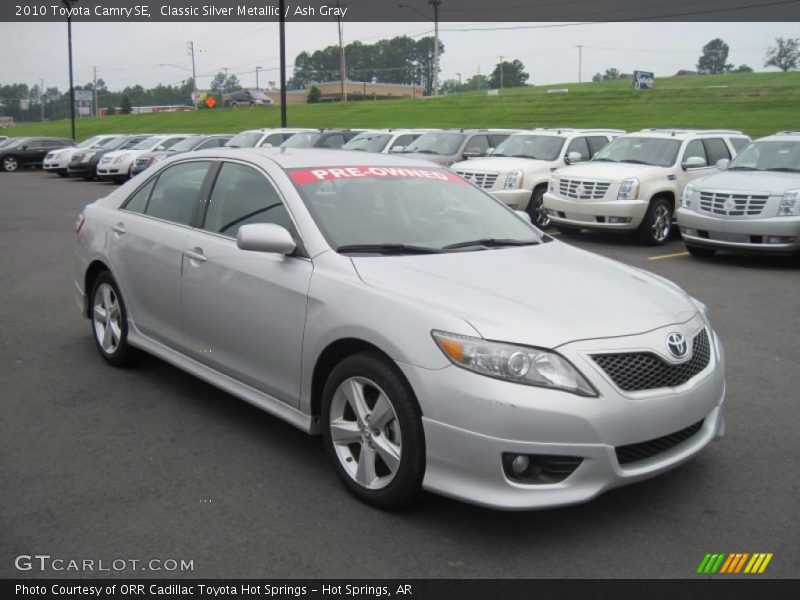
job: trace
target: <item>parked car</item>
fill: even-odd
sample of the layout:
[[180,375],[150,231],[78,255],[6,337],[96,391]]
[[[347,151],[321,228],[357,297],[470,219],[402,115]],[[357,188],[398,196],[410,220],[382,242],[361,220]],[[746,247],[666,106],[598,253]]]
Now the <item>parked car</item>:
[[521,509],[572,504],[589,500],[609,489],[660,474],[689,460],[724,432],[724,356],[702,304],[665,279],[564,244],[530,225],[527,218],[443,167],[394,155],[286,149],[224,149],[174,156],[84,209],[77,222],[76,291],[100,355],[113,366],[133,365],[146,351],[325,440],[323,445],[343,485],[364,501],[387,509],[406,505],[427,490],[490,507]]
[[370,152],[385,153],[393,152],[395,153],[402,152],[409,144],[422,135],[433,130],[393,129],[366,131],[358,134],[341,147],[345,150],[353,150]]
[[225,147],[240,148],[270,146],[277,147],[297,133],[302,132],[315,132],[319,131],[318,129],[296,128],[263,128],[244,131],[234,136],[226,145]]
[[159,134],[147,138],[129,150],[119,150],[108,153],[100,159],[97,169],[97,177],[102,180],[121,182],[129,179],[132,175],[132,168],[137,158],[146,152],[167,150],[179,142],[195,134]]
[[23,167],[41,167],[45,157],[51,150],[70,147],[75,145],[75,141],[61,138],[37,137],[25,137],[16,139],[0,149],[0,165],[3,171],[13,172]]
[[240,90],[223,95],[223,107],[229,107],[252,106],[266,106],[273,105],[274,101],[259,90]]
[[95,149],[85,149],[72,155],[68,168],[68,175],[72,177],[81,177],[85,180],[90,181],[96,179],[97,175],[97,167],[102,157],[110,152],[120,150],[130,150],[144,140],[152,136],[152,134],[138,134],[134,135],[121,135],[114,139],[106,143],[103,147]]
[[84,150],[98,149],[103,147],[107,143],[119,137],[119,134],[96,135],[79,143],[75,146],[51,151],[46,155],[43,164],[43,170],[56,174],[62,177],[68,177],[68,167],[73,155]]
[[525,210],[531,217],[534,224],[541,228],[549,226],[549,219],[542,209],[543,196],[546,191],[551,174],[557,168],[589,160],[614,138],[625,132],[621,130],[592,129],[539,128],[534,130],[513,134],[501,142],[493,152],[485,158],[477,158],[453,164],[451,168],[464,178],[484,189],[516,210]]
[[165,150],[158,150],[141,154],[135,161],[131,171],[131,175],[135,176],[145,170],[151,165],[169,156],[180,153],[196,151],[213,148],[218,148],[224,146],[233,138],[233,134],[214,134],[212,135],[198,135],[189,137],[169,148]]
[[332,129],[303,132],[299,132],[283,143],[280,147],[287,148],[318,148],[339,149],[357,135],[366,130],[338,129]]
[[738,149],[749,143],[749,138],[739,131],[715,130],[648,129],[619,136],[588,162],[560,169],[552,175],[543,203],[548,217],[563,234],[574,234],[583,229],[598,229],[635,233],[643,243],[654,245],[665,244],[672,231],[672,222],[685,186],[692,181],[715,172],[717,161],[735,156]]
[[757,140],[748,146],[728,164],[719,164],[725,169],[720,173],[698,180],[685,186],[677,219],[687,250],[694,256],[711,257],[719,249],[744,250],[771,253],[800,253],[800,131],[786,131]]
[[0,144],[5,141],[9,139],[9,137],[8,136],[0,135]]
[[495,148],[510,135],[521,130],[512,130],[462,129],[460,130],[444,130],[427,133],[421,136],[404,148],[403,153],[413,158],[422,158],[444,166],[450,166],[459,161],[486,156],[490,150]]

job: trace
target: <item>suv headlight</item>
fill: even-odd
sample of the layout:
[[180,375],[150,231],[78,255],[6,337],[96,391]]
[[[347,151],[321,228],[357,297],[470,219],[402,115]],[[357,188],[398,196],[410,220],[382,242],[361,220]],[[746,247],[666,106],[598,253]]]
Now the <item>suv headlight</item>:
[[695,189],[693,184],[689,184],[684,187],[681,201],[683,207],[687,208],[691,208]]
[[522,170],[513,170],[508,173],[505,180],[504,189],[520,188],[522,185],[524,177]]
[[778,216],[800,216],[800,189],[795,189],[791,190],[787,190],[784,195],[780,203],[778,210]]
[[548,184],[548,191],[551,192],[556,192],[558,187],[558,177],[556,173],[552,173],[550,177]]
[[510,344],[487,341],[483,339],[448,333],[434,330],[432,336],[441,350],[454,365],[482,375],[510,382],[571,392],[583,396],[597,397],[597,393],[591,385],[570,362],[555,352]]
[[618,193],[617,200],[634,200],[638,198],[639,188],[639,180],[636,178],[629,178],[622,181]]

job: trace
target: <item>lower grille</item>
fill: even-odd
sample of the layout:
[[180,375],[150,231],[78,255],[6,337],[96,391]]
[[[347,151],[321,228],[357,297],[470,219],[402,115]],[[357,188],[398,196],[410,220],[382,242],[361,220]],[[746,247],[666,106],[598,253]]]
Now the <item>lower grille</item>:
[[583,458],[574,456],[542,455],[527,455],[530,466],[521,473],[516,473],[512,466],[513,461],[517,454],[504,453],[502,458],[503,466],[506,476],[511,480],[516,482],[535,485],[559,483],[571,475],[583,463]]
[[769,194],[750,194],[719,192],[711,192],[701,191],[699,197],[699,209],[704,212],[721,215],[730,216],[755,216],[760,215],[765,207],[769,197]]
[[707,332],[704,328],[700,333],[695,336],[692,345],[692,355],[689,361],[678,364],[670,364],[654,353],[648,352],[592,355],[593,360],[603,369],[611,380],[623,391],[638,391],[678,386],[684,384],[707,367],[710,360],[710,344]]
[[465,179],[484,189],[489,189],[493,188],[498,178],[498,173],[485,173],[461,171],[456,170],[456,173]]
[[673,448],[688,440],[700,431],[705,420],[701,420],[679,431],[658,438],[643,442],[617,447],[615,449],[618,462],[621,465],[630,464],[655,456]]

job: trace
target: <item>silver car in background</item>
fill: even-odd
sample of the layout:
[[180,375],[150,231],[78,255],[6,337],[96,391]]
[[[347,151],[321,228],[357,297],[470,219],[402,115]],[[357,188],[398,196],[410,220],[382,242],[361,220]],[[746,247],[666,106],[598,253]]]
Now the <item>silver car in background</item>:
[[102,357],[113,366],[130,365],[150,353],[311,433],[320,435],[344,486],[364,501],[382,508],[399,508],[417,499],[423,489],[485,506],[506,509],[530,509],[584,502],[609,489],[654,476],[687,461],[724,432],[724,357],[703,305],[667,280],[561,243],[532,226],[524,217],[447,169],[422,161],[387,155],[331,150],[228,149],[173,156],[104,198],[88,205],[77,221],[76,294]]
[[725,168],[721,173],[698,180],[684,189],[681,206],[677,214],[678,223],[688,251],[694,256],[711,257],[718,249],[743,250],[777,254],[800,253],[800,132],[782,132],[755,141],[729,163],[719,165]]

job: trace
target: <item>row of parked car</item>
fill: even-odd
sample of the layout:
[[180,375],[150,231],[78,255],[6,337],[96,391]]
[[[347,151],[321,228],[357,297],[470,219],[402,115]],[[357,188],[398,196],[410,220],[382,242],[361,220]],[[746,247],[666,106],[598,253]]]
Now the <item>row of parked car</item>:
[[647,129],[631,133],[615,129],[540,128],[531,130],[489,129],[367,129],[249,129],[236,135],[148,134],[95,136],[73,147],[71,141],[54,138],[24,138],[0,144],[0,163],[7,172],[40,161],[44,169],[62,175],[122,182],[171,155],[217,147],[262,147],[343,149],[376,153],[399,153],[428,160],[450,169],[514,209],[526,212],[540,229],[553,226],[567,236],[588,229],[630,232],[646,244],[659,245],[670,239],[676,219],[689,253],[710,257],[718,248],[741,249],[780,253],[800,251],[800,132],[785,131],[753,142],[743,132],[731,130]]

